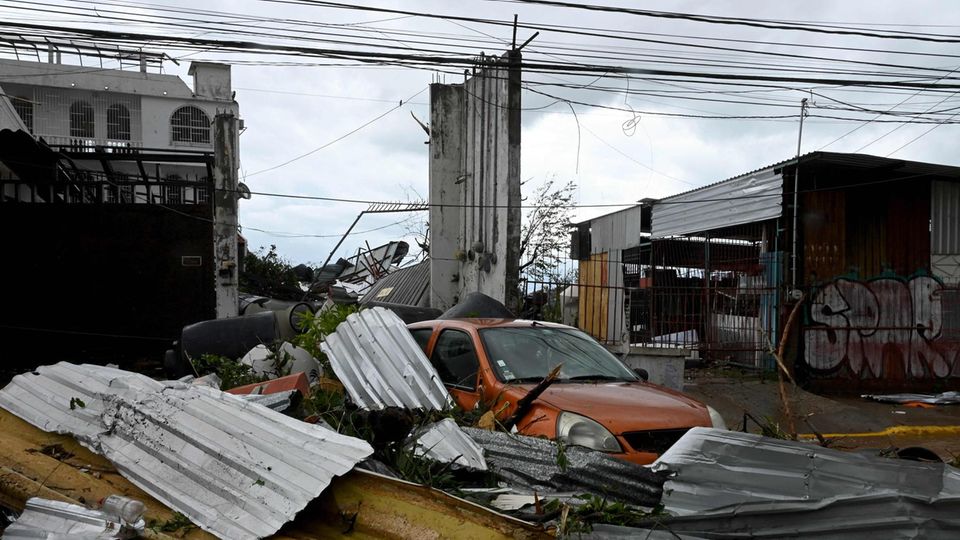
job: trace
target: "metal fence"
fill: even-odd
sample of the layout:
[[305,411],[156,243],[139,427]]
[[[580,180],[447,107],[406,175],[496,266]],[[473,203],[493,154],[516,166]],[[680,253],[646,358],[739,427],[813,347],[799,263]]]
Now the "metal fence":
[[90,204],[152,204],[175,205],[205,205],[211,202],[210,195],[213,189],[212,182],[207,176],[182,176],[160,179],[120,173],[107,173],[88,171],[71,173],[69,181],[40,180],[26,181],[13,177],[0,176],[0,202],[17,203]]
[[770,350],[777,341],[778,311],[783,271],[782,254],[768,251],[763,240],[763,224],[736,228],[714,236],[688,236],[654,240],[642,238],[638,247],[587,254],[578,260],[554,257],[555,269],[537,276],[521,277],[521,294],[526,299],[520,313],[578,327],[605,344],[613,346],[649,346],[683,348],[708,360],[732,362],[767,368],[771,366]]

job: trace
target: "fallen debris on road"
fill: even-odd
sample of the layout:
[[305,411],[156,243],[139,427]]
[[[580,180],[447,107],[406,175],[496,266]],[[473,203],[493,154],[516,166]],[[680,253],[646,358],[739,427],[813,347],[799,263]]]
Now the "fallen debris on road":
[[916,403],[934,405],[941,405],[960,404],[960,392],[956,391],[949,391],[938,394],[922,394],[904,393],[898,394],[876,395],[866,394],[860,397],[886,403],[912,404]]

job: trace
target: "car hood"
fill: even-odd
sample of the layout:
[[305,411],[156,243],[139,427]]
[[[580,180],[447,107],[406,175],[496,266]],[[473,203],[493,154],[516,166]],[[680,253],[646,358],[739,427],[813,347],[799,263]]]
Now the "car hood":
[[605,383],[559,382],[551,385],[538,399],[558,409],[577,413],[597,421],[616,434],[633,431],[682,428],[697,426],[711,426],[710,417],[705,405],[687,396],[653,384],[637,382],[611,382]]

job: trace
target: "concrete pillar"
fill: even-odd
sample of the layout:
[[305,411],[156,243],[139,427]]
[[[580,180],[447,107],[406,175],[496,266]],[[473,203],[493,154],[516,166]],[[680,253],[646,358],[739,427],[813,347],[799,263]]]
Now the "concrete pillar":
[[460,264],[457,258],[461,251],[460,224],[463,187],[463,86],[436,84],[430,84],[431,115],[430,127],[429,200],[431,204],[429,217],[430,231],[430,270],[431,280],[430,307],[445,310],[457,303],[460,278]]
[[213,230],[215,279],[216,287],[216,318],[234,317],[238,315],[238,255],[237,246],[238,212],[238,142],[237,117],[231,112],[221,112],[216,115],[214,125],[215,160],[214,167],[214,222]]
[[508,60],[507,117],[508,150],[507,154],[508,166],[506,186],[506,199],[508,203],[506,211],[505,286],[505,304],[512,309],[519,310],[520,305],[519,290],[519,253],[521,229],[521,143],[521,62],[522,58],[520,50],[514,49],[505,54]]

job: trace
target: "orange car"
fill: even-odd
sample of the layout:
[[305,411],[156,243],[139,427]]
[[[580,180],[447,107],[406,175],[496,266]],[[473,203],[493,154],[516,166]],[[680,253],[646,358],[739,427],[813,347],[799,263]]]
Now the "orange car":
[[458,405],[469,411],[482,402],[498,413],[501,420],[512,416],[518,401],[556,366],[562,364],[558,380],[543,392],[530,409],[515,425],[522,434],[562,440],[565,444],[589,447],[638,464],[649,464],[693,426],[726,427],[715,410],[683,394],[646,382],[584,332],[567,326],[537,321],[502,319],[446,319],[409,324],[408,328],[433,364]]

